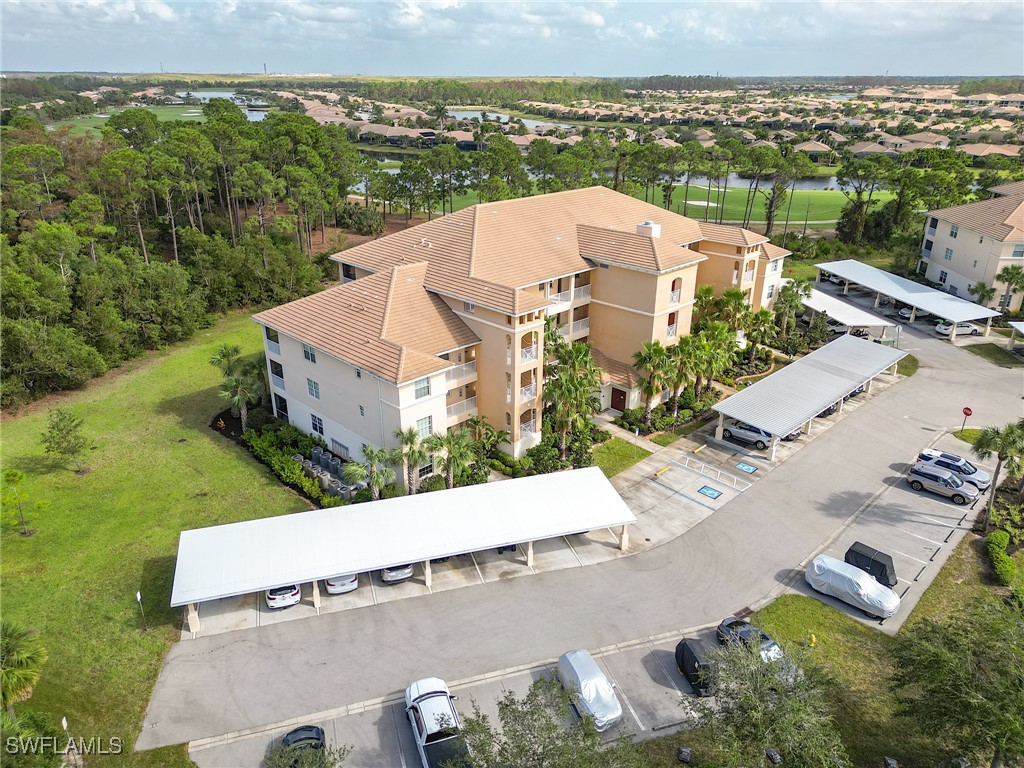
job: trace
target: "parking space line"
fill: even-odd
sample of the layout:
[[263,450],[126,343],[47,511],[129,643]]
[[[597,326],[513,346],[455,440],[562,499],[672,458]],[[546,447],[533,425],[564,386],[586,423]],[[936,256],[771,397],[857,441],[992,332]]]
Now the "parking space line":
[[907,558],[926,565],[928,561],[920,559],[897,550],[893,549],[891,551],[896,554]]
[[563,536],[563,539],[572,552],[580,566],[583,566],[582,560],[581,560],[570,542],[567,537]]
[[622,699],[637,725],[642,732],[647,730],[641,721],[622,688],[617,683],[614,677],[611,673],[606,662],[603,666],[606,676],[610,679],[616,692]]
[[944,542],[939,541],[935,541],[919,535],[914,533],[910,531],[901,531],[903,533],[928,542],[934,545],[940,549]]
[[407,768],[401,742],[401,733],[399,730],[399,725],[395,708],[391,706],[392,718],[396,733],[396,743],[398,748],[398,752],[401,764],[401,768]]
[[929,521],[941,526],[956,529],[958,525],[951,524],[947,522],[941,521],[920,513],[914,512],[915,516]]
[[372,598],[375,606],[379,604],[378,603],[373,582],[372,573],[369,573],[369,580]]
[[670,671],[666,669],[659,659],[657,654],[655,653],[652,645],[649,643],[646,645],[658,665],[666,675],[666,678],[674,690],[682,697],[684,694],[678,687],[673,679]]
[[485,583],[485,581],[481,571],[473,553],[471,551],[469,554],[476,570],[481,583]]

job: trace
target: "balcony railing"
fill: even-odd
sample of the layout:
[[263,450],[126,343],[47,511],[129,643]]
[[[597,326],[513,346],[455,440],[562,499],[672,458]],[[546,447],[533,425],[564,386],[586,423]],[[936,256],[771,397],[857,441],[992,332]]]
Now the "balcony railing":
[[512,403],[512,387],[510,383],[506,387],[506,403]]
[[589,299],[591,296],[591,287],[589,284],[581,286],[574,289],[573,298],[576,302],[585,299]]
[[589,332],[590,324],[589,317],[572,322],[572,335]]
[[534,383],[520,388],[520,402],[522,403],[534,400],[536,397],[537,391],[536,384]]
[[271,374],[270,378],[273,385],[282,390],[286,389],[285,388],[285,383],[282,377]]
[[748,282],[753,280],[755,275],[754,269],[744,273],[744,279],[743,277],[744,282]]
[[554,303],[562,303],[569,302],[572,294],[567,290],[561,292],[548,294],[547,298]]
[[447,413],[448,417],[453,417],[473,411],[475,411],[477,407],[477,399],[475,396],[458,402],[447,407]]
[[530,422],[520,423],[520,429],[521,433],[531,433],[531,434],[536,432],[536,424],[535,420],[531,420]]
[[672,324],[667,327],[667,338],[670,339],[675,338],[677,334],[677,324]]
[[453,367],[446,372],[446,380],[450,382],[458,380],[476,374],[476,360]]
[[564,324],[556,328],[556,333],[561,336],[566,337],[570,335],[571,330],[569,324]]
[[676,304],[680,302],[681,290],[677,289],[678,290],[672,290],[670,294],[670,303]]
[[535,345],[521,349],[521,362],[526,363],[537,360],[537,345]]

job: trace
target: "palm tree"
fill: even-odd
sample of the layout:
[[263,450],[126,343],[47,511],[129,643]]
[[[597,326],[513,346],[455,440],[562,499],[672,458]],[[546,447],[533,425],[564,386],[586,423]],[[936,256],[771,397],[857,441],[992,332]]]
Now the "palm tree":
[[753,361],[756,356],[756,352],[758,344],[768,344],[778,336],[778,330],[775,324],[773,315],[770,309],[763,308],[755,312],[748,313],[744,318],[744,328],[748,345],[747,350],[747,359]]
[[435,455],[441,454],[437,462],[445,477],[446,489],[454,488],[456,475],[469,468],[476,457],[472,435],[468,429],[462,428],[443,435],[433,434],[424,440],[424,445],[428,451]]
[[677,419],[679,411],[679,400],[682,391],[690,381],[690,372],[695,360],[694,352],[695,340],[693,336],[681,337],[675,346],[668,348],[669,362],[668,370],[665,381],[672,390],[673,412],[673,420]]
[[363,449],[363,462],[347,462],[342,469],[342,477],[348,483],[354,485],[365,481],[370,491],[372,500],[379,500],[382,489],[396,480],[396,473],[392,467],[401,463],[402,459],[400,452],[368,446]]
[[243,364],[240,369],[242,375],[252,377],[258,380],[261,386],[260,397],[260,403],[262,407],[269,409],[271,404],[270,401],[270,389],[269,385],[266,353],[260,352]]
[[230,403],[232,411],[239,414],[243,433],[247,430],[248,406],[260,401],[262,394],[262,384],[259,379],[250,375],[238,374],[230,374],[222,384],[218,395]]
[[694,296],[693,310],[694,314],[693,325],[698,328],[711,318],[715,311],[716,299],[714,292],[714,286],[710,284],[702,284],[697,287]]
[[997,292],[995,288],[988,285],[981,280],[972,285],[968,288],[968,292],[975,297],[978,304],[987,307]]
[[209,359],[210,364],[221,369],[225,376],[231,376],[235,371],[238,364],[238,359],[241,353],[241,347],[238,345],[222,343],[218,348],[214,355]]
[[743,317],[749,311],[745,292],[737,288],[731,288],[724,291],[721,296],[717,299],[715,307],[716,311],[716,319],[725,322],[734,332],[739,330],[742,325]]
[[493,427],[486,416],[473,415],[464,423],[469,431],[474,442],[474,446],[479,459],[486,459],[497,446],[502,443],[510,443],[510,439],[504,431],[500,431]]
[[1004,283],[1006,287],[1005,293],[1003,295],[1004,299],[1005,309],[1009,310],[1010,304],[1012,297],[1019,291],[1024,289],[1024,267],[1017,265],[1011,265],[1004,268],[995,275],[995,280]]
[[409,495],[415,495],[416,491],[418,469],[427,462],[430,457],[421,442],[419,432],[415,427],[410,427],[404,430],[396,429],[393,436],[401,442],[397,453],[401,456],[405,469],[407,490]]
[[640,378],[640,389],[645,398],[645,407],[643,418],[645,425],[650,425],[653,398],[662,391],[664,378],[668,362],[668,353],[664,346],[658,341],[645,342],[639,351],[633,354],[633,362],[635,369],[647,375]]
[[810,296],[812,285],[807,279],[797,278],[786,283],[780,290],[773,306],[776,321],[782,338],[787,338],[789,330],[790,322],[793,316],[801,307],[804,299]]
[[560,435],[560,460],[566,460],[568,453],[568,435],[583,428],[590,416],[600,410],[600,401],[595,393],[601,386],[601,369],[594,365],[590,344],[577,342],[566,348],[553,368],[551,377],[545,383],[543,395],[545,400],[551,407],[551,416],[553,427]]
[[13,705],[30,697],[34,686],[38,682],[42,667],[47,658],[47,652],[40,643],[34,631],[23,627],[5,616],[0,622],[0,696],[2,696],[2,705],[12,720],[16,720]]
[[703,376],[703,388],[695,384],[695,394],[699,397],[711,389],[713,380],[721,375],[732,365],[736,348],[735,336],[726,323],[718,320],[707,325],[696,337],[694,355],[697,369]]
[[976,523],[977,530],[984,532],[987,528],[993,509],[1002,469],[1006,468],[1010,476],[1016,476],[1021,470],[1021,461],[1024,456],[1024,419],[1014,423],[1009,423],[1001,429],[994,427],[985,428],[976,439],[972,447],[973,452],[980,460],[985,460],[996,454],[997,462],[993,475],[992,489],[984,514]]

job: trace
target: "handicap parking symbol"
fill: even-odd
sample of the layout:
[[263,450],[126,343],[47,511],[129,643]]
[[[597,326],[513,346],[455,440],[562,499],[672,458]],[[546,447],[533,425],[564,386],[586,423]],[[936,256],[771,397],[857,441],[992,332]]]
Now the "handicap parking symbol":
[[712,499],[718,499],[722,495],[722,491],[716,489],[706,485],[701,487],[698,491],[698,493],[702,494]]
[[745,462],[741,462],[736,465],[737,468],[746,473],[751,474],[755,473],[758,468]]

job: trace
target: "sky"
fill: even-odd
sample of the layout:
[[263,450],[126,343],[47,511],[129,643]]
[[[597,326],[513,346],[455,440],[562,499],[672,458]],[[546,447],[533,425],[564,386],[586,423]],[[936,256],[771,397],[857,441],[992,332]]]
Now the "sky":
[[311,2],[307,0],[4,0],[0,5],[0,66],[3,70],[228,73],[258,72],[287,73],[442,76],[638,76],[659,74],[788,75],[1021,75],[1024,71],[1024,1],[886,0],[877,3],[858,0],[707,0],[703,2],[628,0],[513,2],[458,0],[377,0],[370,2]]

